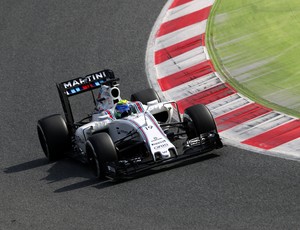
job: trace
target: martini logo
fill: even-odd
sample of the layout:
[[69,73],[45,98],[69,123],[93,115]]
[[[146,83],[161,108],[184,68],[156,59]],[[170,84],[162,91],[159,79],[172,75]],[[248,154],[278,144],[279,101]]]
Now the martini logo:
[[104,78],[106,78],[105,72],[97,72],[99,73],[90,74],[92,75],[87,75],[87,76],[83,78],[79,78],[63,83],[65,89],[71,88],[84,84],[91,82],[91,81],[100,80]]

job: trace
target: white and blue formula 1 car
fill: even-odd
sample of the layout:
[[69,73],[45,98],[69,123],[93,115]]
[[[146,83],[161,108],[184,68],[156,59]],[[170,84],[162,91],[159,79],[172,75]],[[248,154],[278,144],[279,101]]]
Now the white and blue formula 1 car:
[[[199,104],[187,108],[182,116],[178,112],[177,104],[173,102],[162,102],[153,89],[148,89],[132,94],[130,101],[122,100],[120,96],[120,91],[117,83],[119,79],[115,77],[112,70],[104,70],[86,76],[57,84],[59,94],[64,112],[65,118],[58,114],[51,115],[38,121],[37,129],[40,142],[46,157],[51,161],[55,161],[65,156],[70,156],[89,164],[95,175],[100,178],[105,177],[114,179],[126,177],[158,166],[192,157],[196,157],[222,147],[223,145],[218,134],[215,122],[210,112],[205,105]],[[75,121],[73,115],[69,98],[85,92],[90,92],[95,105],[95,111],[79,121]],[[180,118],[176,121],[173,117],[173,112]],[[94,94],[95,89],[99,90],[98,97]],[[119,111],[120,104],[124,111]]]

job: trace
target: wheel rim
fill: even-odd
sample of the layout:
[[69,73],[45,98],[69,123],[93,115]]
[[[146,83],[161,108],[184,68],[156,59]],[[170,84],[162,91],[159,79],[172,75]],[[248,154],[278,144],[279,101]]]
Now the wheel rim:
[[193,122],[190,118],[188,119],[189,118],[184,118],[184,121],[186,125],[186,131],[187,135],[189,138],[193,138],[197,136],[197,133]]

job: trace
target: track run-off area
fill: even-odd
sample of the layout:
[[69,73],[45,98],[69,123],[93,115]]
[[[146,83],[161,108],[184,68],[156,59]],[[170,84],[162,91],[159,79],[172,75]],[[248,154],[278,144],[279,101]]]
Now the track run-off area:
[[256,1],[247,0],[242,2],[231,0],[225,1],[216,1],[210,15],[209,25],[207,33],[209,41],[208,45],[217,68],[227,80],[245,94],[264,104],[269,107],[300,118],[300,67],[299,63],[300,43],[299,44],[300,30],[294,29],[299,27],[299,20],[300,14],[299,1],[295,0],[285,1],[274,1],[270,0]]
[[236,89],[226,82],[224,77],[220,76],[216,70],[207,49],[210,40],[206,41],[209,36],[206,36],[206,32],[209,16],[215,2],[214,0],[201,1],[183,0],[168,1],[170,2],[165,7],[157,21],[149,41],[148,46],[147,66],[150,84],[159,91],[164,98],[177,101],[181,113],[189,106],[199,103],[205,104],[211,111],[216,120],[217,126],[223,140],[229,144],[269,155],[278,156],[299,161],[300,157],[300,120],[296,118],[264,106],[240,94]]

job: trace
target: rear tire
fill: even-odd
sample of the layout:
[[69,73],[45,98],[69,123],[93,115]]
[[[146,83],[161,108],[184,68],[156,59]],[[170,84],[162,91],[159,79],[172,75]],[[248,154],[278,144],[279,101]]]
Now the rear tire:
[[106,164],[109,163],[114,162],[118,160],[118,158],[115,146],[110,136],[106,133],[97,133],[92,136],[87,140],[86,145],[86,150],[87,158],[93,172],[97,178],[104,178],[105,176],[106,168]]
[[47,158],[51,161],[55,161],[62,158],[65,154],[67,152],[71,150],[71,141],[68,129],[65,121],[61,115],[57,114],[43,118],[39,120],[37,126],[37,130],[41,146]]
[[161,101],[158,95],[154,89],[150,88],[143,90],[138,92],[131,95],[131,101],[140,101],[142,104],[147,105],[148,102],[156,100],[159,102],[161,102]]
[[188,108],[184,111],[183,121],[186,122],[186,126],[188,138],[191,139],[197,137],[199,137],[201,133],[202,134],[206,133],[213,132],[217,133],[217,128],[215,122],[215,121],[209,110],[206,106],[201,104],[197,104]]

